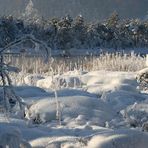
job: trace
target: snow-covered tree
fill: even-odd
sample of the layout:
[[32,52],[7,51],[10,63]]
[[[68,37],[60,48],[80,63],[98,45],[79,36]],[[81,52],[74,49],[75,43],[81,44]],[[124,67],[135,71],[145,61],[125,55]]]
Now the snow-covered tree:
[[11,80],[9,76],[9,72],[18,72],[18,69],[16,67],[12,67],[4,63],[4,59],[3,55],[5,50],[12,49],[10,48],[15,47],[20,44],[26,41],[31,41],[34,45],[36,47],[42,46],[45,52],[45,60],[47,60],[49,55],[50,55],[51,50],[47,45],[47,44],[35,38],[34,36],[30,35],[26,35],[10,43],[6,46],[0,49],[0,70],[1,86],[0,84],[1,89],[0,90],[2,95],[0,97],[0,106],[3,111],[9,113],[17,103],[19,105],[20,109],[23,109],[23,105],[25,105],[22,99],[17,95],[16,94],[13,87]]
[[118,21],[119,21],[119,17],[117,12],[113,12],[109,18],[107,20],[106,25],[109,27],[113,27],[111,28],[117,27]]
[[143,69],[138,72],[137,77],[136,77],[138,82],[140,86],[140,89],[148,90],[148,53],[146,56],[146,68]]
[[68,15],[62,18],[54,18],[51,20],[41,18],[38,14],[37,9],[35,9],[34,5],[32,0],[30,0],[26,8],[24,15],[19,19],[15,18],[11,16],[7,17],[0,17],[0,47],[3,47],[18,38],[19,38],[25,34],[33,34],[36,38],[45,42],[53,49],[60,49],[68,51],[68,49],[75,48],[79,49],[83,48],[95,48],[99,47],[104,48],[121,48],[148,47],[148,21],[146,20],[143,21],[135,19],[123,20],[119,20],[118,14],[114,13],[105,21],[97,23],[91,23],[86,22],[82,15],[80,15],[73,19]]
[[22,15],[24,20],[31,23],[40,23],[41,19],[40,15],[39,15],[38,11],[34,6],[34,4],[32,0],[29,0],[29,1],[25,9],[25,11]]

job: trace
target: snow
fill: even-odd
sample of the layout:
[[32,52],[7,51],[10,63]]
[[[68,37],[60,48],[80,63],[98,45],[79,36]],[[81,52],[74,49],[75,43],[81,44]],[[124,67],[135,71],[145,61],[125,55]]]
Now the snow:
[[146,65],[148,68],[148,53],[146,56]]
[[137,131],[131,130],[117,130],[103,134],[98,135],[93,137],[88,144],[88,148],[90,147],[93,148],[147,148],[148,144],[147,137],[148,139],[148,134],[146,133],[142,133]]
[[31,98],[36,97],[43,97],[48,95],[52,93],[53,92],[48,92],[50,91],[46,92],[44,89],[34,86],[16,86],[18,87],[14,87],[16,94],[25,99],[29,98],[33,97]]
[[37,87],[44,88],[48,89],[48,88],[52,87],[52,76],[49,76],[45,78],[37,81],[36,83]]
[[38,84],[36,84],[38,80],[44,79],[44,77],[38,74],[32,74],[30,75],[29,75],[24,78],[24,82],[25,84],[31,86],[29,85],[33,86],[36,86]]
[[137,77],[136,78],[139,84],[139,88],[142,90],[148,90],[148,67],[143,69],[139,71],[138,70]]
[[50,76],[49,76],[43,79],[37,81],[37,86],[42,88],[49,89],[49,88],[54,89],[55,85],[54,87],[55,82],[57,86],[58,84],[58,87],[63,87],[72,88],[81,86],[81,82],[78,77],[74,76],[70,75],[72,74],[66,75],[68,74],[63,74],[62,76],[58,75],[52,76],[54,77]]
[[138,71],[137,75],[138,73],[138,76],[145,74],[143,73],[148,73],[148,68],[145,68],[143,69],[139,71]]
[[81,80],[83,84],[87,85],[87,87],[86,87],[88,92],[98,94],[102,94],[102,93],[111,91],[116,90],[125,90],[125,89],[133,91],[137,91],[136,88],[138,84],[137,83],[135,79],[135,74],[133,73],[128,73],[128,76],[126,72],[113,72],[97,71],[93,71],[95,72],[90,72],[86,74],[81,77]]
[[[99,71],[86,72],[75,70],[63,74],[51,76],[40,75],[36,74],[25,77],[25,84],[22,86],[15,86],[14,89],[17,95],[23,98],[24,102],[28,104],[28,108],[14,114],[12,111],[7,120],[3,113],[0,114],[0,144],[4,146],[6,145],[10,145],[10,147],[23,147],[30,148],[30,144],[32,147],[67,148],[71,147],[76,148],[113,148],[117,147],[122,148],[148,148],[148,115],[148,93],[138,90],[138,84],[136,79],[137,73],[133,72],[121,72]],[[58,110],[60,117],[61,125],[57,119],[57,104],[58,106]],[[55,94],[57,94],[57,98],[55,100]],[[25,115],[25,118],[22,116]]]
[[24,140],[23,140],[20,130],[17,128],[15,128],[11,126],[0,124],[0,147],[7,147],[7,146],[11,148],[19,148],[21,146],[23,147],[24,145],[24,148],[29,148],[31,147],[29,143],[28,143]]
[[[106,119],[107,120],[111,120],[115,114],[114,113],[111,108],[102,101],[95,98],[91,98],[87,96],[72,96],[68,97],[64,96],[65,97],[58,97],[59,102],[60,106],[60,110],[62,115],[63,124],[65,124],[71,126],[76,125],[74,124],[80,125],[84,125],[87,123],[85,122],[91,121],[91,124],[97,124],[104,127]],[[43,99],[32,105],[27,113],[27,118],[31,119],[29,120],[34,120],[37,118],[39,118],[40,122],[44,123],[47,122],[54,120],[56,120],[56,103],[54,98],[46,98],[48,99]]]

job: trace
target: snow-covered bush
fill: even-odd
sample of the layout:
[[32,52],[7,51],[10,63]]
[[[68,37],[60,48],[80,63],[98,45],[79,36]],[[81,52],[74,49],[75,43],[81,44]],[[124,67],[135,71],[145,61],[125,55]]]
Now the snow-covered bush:
[[27,76],[24,78],[24,83],[28,85],[35,86],[36,86],[38,80],[43,79],[45,78],[41,75],[37,74],[31,74]]
[[37,81],[36,86],[38,87],[47,89],[52,88],[53,82],[53,80],[52,76],[49,76],[45,78]]
[[136,78],[137,78],[137,82],[139,83],[139,88],[143,90],[148,90],[148,53],[146,56],[146,61],[145,62],[146,68],[142,69],[143,70],[138,71]]
[[24,104],[22,100],[19,96],[17,96],[14,90],[11,80],[9,76],[9,72],[17,72],[18,70],[16,67],[12,67],[7,65],[7,64],[4,63],[3,56],[3,51],[5,49],[0,50],[0,79],[1,77],[0,86],[1,95],[0,98],[0,105],[1,111],[6,112],[4,113],[8,113],[17,105],[19,105],[19,108],[22,109]]
[[51,77],[53,76],[49,76],[43,79],[37,81],[37,86],[42,88],[49,89],[49,88],[52,89],[54,88],[54,83],[58,83],[58,87],[62,88],[67,87],[73,88],[80,87],[81,85],[80,79],[78,77],[74,76],[66,76],[62,75],[58,76],[60,75],[54,75],[56,76]]
[[136,127],[142,127],[144,131],[145,130],[146,132],[147,128],[148,114],[148,102],[147,100],[139,103],[137,103],[137,102],[132,105],[128,106],[126,109],[121,111],[121,113],[125,119],[127,123],[131,126]]
[[136,77],[139,84],[140,89],[147,90],[148,90],[148,68],[143,68],[145,69],[140,70],[137,75]]
[[80,87],[81,83],[79,78],[75,76],[62,76],[62,75],[59,77],[55,77],[55,80],[56,78],[58,83],[59,81],[59,87],[75,88]]
[[148,53],[146,56],[146,65],[148,68]]

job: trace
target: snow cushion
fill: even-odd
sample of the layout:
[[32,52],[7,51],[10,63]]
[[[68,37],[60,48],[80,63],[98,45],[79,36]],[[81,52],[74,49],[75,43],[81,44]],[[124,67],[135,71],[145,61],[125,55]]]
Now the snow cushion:
[[148,144],[148,134],[146,133],[141,132],[133,130],[117,130],[110,132],[106,132],[103,134],[98,135],[93,137],[88,144],[88,146],[87,148],[118,148],[147,148]]
[[[113,110],[105,103],[103,101],[96,99],[98,98],[94,98],[87,96],[72,96],[68,97],[64,96],[66,97],[58,97],[62,120],[67,123],[64,124],[76,123],[81,124],[86,124],[86,121],[91,121],[93,125],[94,124],[100,125],[104,126],[106,120],[111,120],[115,114]],[[46,98],[48,99],[43,99],[38,101],[32,105],[26,113],[26,117],[30,120],[34,120],[38,118],[42,122],[48,122],[54,120],[56,120],[56,110],[57,106],[55,98]]]

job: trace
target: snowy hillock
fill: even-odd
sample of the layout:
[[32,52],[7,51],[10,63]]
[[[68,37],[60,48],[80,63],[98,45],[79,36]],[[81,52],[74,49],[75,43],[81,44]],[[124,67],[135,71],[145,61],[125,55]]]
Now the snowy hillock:
[[4,124],[0,124],[0,147],[5,148],[5,147],[14,148],[31,148],[30,144],[26,142],[23,138],[20,130],[19,129],[12,126],[11,126]]
[[25,99],[25,98],[32,97],[40,97],[47,96],[53,92],[46,92],[45,90],[38,87],[32,86],[16,86],[18,87],[14,87],[16,94],[20,96]]
[[[118,72],[113,72],[97,71],[85,73],[81,73],[80,71],[75,72],[74,70],[73,73],[71,72],[66,73],[58,76],[50,77],[50,76],[41,80],[38,80],[37,83],[38,86],[44,88],[54,91],[54,87],[53,83],[54,79],[56,79],[60,80],[58,86],[59,86],[57,91],[59,103],[61,107],[61,112],[63,119],[61,120],[66,120],[67,116],[68,115],[68,121],[73,119],[74,117],[75,119],[79,116],[79,112],[83,113],[83,114],[88,112],[84,107],[81,111],[81,104],[81,102],[79,107],[78,103],[79,105],[79,99],[77,98],[81,98],[82,104],[87,104],[84,99],[84,103],[82,98],[91,97],[95,98],[93,99],[87,99],[91,101],[88,104],[91,104],[93,100],[94,102],[96,98],[96,97],[100,97],[98,101],[102,101],[97,103],[101,104],[101,102],[108,106],[107,108],[114,111],[113,116],[110,118],[114,118],[112,117],[117,114],[128,106],[133,104],[136,102],[140,102],[144,100],[145,100],[145,96],[142,96],[137,88],[138,84],[135,78],[136,77],[136,73]],[[27,114],[29,119],[34,118],[40,118],[41,122],[48,122],[52,120],[56,120],[56,102],[53,97],[49,99],[41,100],[35,104],[32,105],[29,110]],[[101,116],[103,122],[100,122],[102,126],[106,126],[105,124],[111,120],[105,119]],[[77,85],[76,81],[74,86],[73,82],[75,81],[65,81],[70,79],[69,78],[74,78],[82,85]],[[91,117],[97,118],[96,114],[98,106],[97,106],[96,110],[93,114],[91,113]],[[104,108],[103,110],[98,110],[99,113],[101,111],[107,118],[108,111],[104,113]],[[65,112],[68,108],[66,106],[70,107],[72,112],[68,111],[69,115]],[[74,107],[73,100],[78,101],[77,106]],[[66,99],[72,103],[72,106],[67,104],[67,103]],[[87,110],[91,110],[91,106],[90,105],[90,109],[86,106]],[[79,111],[74,114],[74,110],[75,110]],[[48,110],[42,110],[42,108],[46,108]],[[67,89],[71,87],[73,89]],[[70,84],[68,83],[73,84],[73,85],[68,85]],[[43,82],[42,84],[40,83]],[[48,108],[49,105],[49,110]],[[39,110],[41,109],[42,111]],[[63,123],[66,124],[68,123]]]
[[99,136],[99,134],[93,137],[88,144],[88,146],[87,148],[118,148],[147,148],[148,143],[147,138],[148,138],[148,134],[139,132],[138,131],[130,130],[132,131],[126,130],[116,130],[116,131],[101,133]]
[[[66,97],[66,96],[58,98],[60,106],[61,117],[64,124],[72,126],[76,124],[79,125],[84,125],[88,123],[86,122],[91,122],[88,124],[96,124],[101,126],[105,126],[105,121],[110,120],[112,119],[115,114],[113,111],[107,104],[100,100],[98,100],[95,98],[91,98],[88,96],[81,96],[81,92],[78,96],[74,96]],[[27,114],[26,117],[35,122],[37,120],[42,123],[47,122],[54,120],[56,120],[56,103],[54,98],[48,99],[49,98],[42,100],[41,100],[31,106],[26,114]]]

